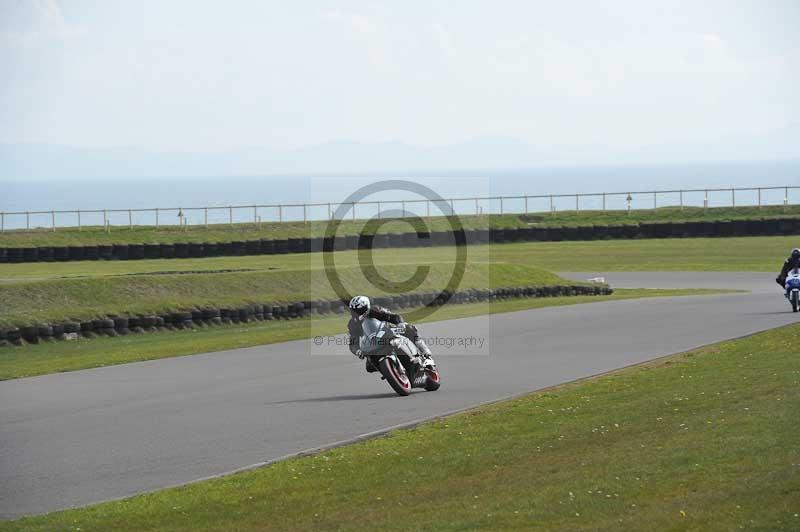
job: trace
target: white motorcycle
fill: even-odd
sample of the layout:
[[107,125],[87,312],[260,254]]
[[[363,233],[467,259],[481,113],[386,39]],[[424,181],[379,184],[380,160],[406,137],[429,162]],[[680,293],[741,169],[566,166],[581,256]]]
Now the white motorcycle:
[[789,301],[792,307],[793,312],[797,312],[800,311],[800,268],[795,268],[788,273],[785,282],[785,296]]
[[439,390],[440,384],[440,377],[438,369],[432,357],[428,356],[422,356],[414,343],[405,336],[405,328],[374,319],[365,320],[363,325],[364,335],[360,340],[361,349],[370,364],[381,373],[382,379],[387,381],[392,388],[398,395],[406,396],[411,393],[412,388],[423,388],[429,391]]

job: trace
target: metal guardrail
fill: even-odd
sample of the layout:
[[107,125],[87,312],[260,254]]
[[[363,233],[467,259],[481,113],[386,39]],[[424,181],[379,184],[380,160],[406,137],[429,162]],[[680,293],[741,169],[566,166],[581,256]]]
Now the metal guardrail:
[[[197,226],[250,223],[257,225],[262,224],[262,214],[272,213],[276,222],[295,220],[304,222],[330,219],[340,205],[350,206],[349,216],[357,220],[357,207],[376,206],[378,212],[370,216],[380,217],[381,207],[387,205],[400,205],[404,212],[408,206],[423,204],[425,216],[431,216],[431,204],[436,205],[437,201],[426,199],[391,199],[364,201],[346,204],[332,202],[185,207],[135,208],[125,209],[85,209],[0,212],[0,233],[10,229],[23,230],[55,230],[59,228],[80,228],[90,225],[101,225],[110,231],[111,227],[158,226],[164,225]],[[668,206],[683,207],[696,205],[689,200],[691,195],[702,194],[702,203],[696,203],[706,209],[711,207],[710,194],[716,194],[715,207],[753,206],[758,207],[800,204],[800,192],[795,202],[790,200],[790,191],[794,193],[800,191],[800,186],[776,186],[772,187],[683,189],[618,192],[607,192],[447,198],[442,199],[452,211],[461,214],[511,214],[573,211],[577,213],[588,207],[587,200],[593,200],[594,210],[606,211],[613,203],[625,210],[645,210]],[[163,224],[164,216],[176,215],[179,224]],[[86,224],[87,219],[95,218],[102,214],[102,224]],[[543,201],[545,210],[531,210],[532,205]],[[778,190],[783,193],[779,201],[775,202],[775,194]],[[568,208],[558,208],[563,206],[563,199],[570,199]],[[314,209],[327,213],[327,218],[315,213]],[[8,223],[24,217],[24,223]],[[494,203],[497,208],[493,212],[488,204]],[[196,215],[190,224],[189,214]],[[65,217],[73,223],[64,224]],[[723,194],[723,202],[719,201],[719,194]],[[111,223],[115,214],[115,224]]]

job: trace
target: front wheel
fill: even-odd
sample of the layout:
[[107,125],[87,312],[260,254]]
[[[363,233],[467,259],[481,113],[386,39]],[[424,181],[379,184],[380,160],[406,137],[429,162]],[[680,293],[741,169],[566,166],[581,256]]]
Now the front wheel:
[[430,369],[426,370],[426,378],[425,389],[428,391],[435,391],[439,389],[441,384],[440,379],[439,373],[437,369]]
[[408,377],[402,369],[397,367],[399,363],[396,359],[387,356],[380,361],[379,366],[379,370],[396,393],[401,396],[408,396],[411,392],[412,385]]
[[800,309],[800,294],[797,290],[793,290],[791,293],[790,299],[793,312],[798,312]]

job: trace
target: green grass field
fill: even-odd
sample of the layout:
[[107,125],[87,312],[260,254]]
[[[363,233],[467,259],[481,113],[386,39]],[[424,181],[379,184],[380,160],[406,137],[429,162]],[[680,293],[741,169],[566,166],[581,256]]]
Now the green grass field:
[[[0,247],[13,247],[88,245],[122,243],[222,242],[262,239],[278,239],[295,237],[324,236],[327,225],[326,221],[306,222],[266,222],[259,225],[248,223],[230,225],[192,226],[185,227],[175,226],[135,226],[131,228],[124,226],[111,227],[109,231],[99,226],[84,227],[79,231],[75,228],[65,228],[56,230],[40,229],[31,231],[11,230],[0,233]],[[465,215],[459,217],[465,228],[507,228],[526,227],[533,223],[543,226],[571,226],[593,224],[616,224],[665,221],[725,220],[792,216],[800,216],[800,206],[747,207],[721,207],[705,209],[694,207],[667,207],[628,211],[562,211],[551,213],[488,215],[483,216]],[[356,234],[361,233],[367,220],[344,220],[341,225],[339,234]],[[405,221],[392,221],[381,227],[379,233],[406,232],[412,230]],[[445,218],[441,217],[424,218],[427,227],[432,231],[449,230],[450,226]]]
[[800,325],[792,325],[469,411],[364,442],[277,463],[253,471],[98,505],[0,524],[0,531],[79,530],[83,531],[374,530],[797,530],[800,526],[800,450],[797,437],[797,413],[800,408],[800,370],[797,365]]
[[[343,333],[346,328],[347,315],[335,315],[315,319],[305,318],[212,327],[110,338],[82,339],[70,342],[57,342],[6,348],[0,351],[0,380],[10,379],[140,361],[218,351],[309,338],[313,335],[326,335]],[[524,298],[475,304],[445,305],[420,323],[440,320],[548,307],[647,297],[703,295],[721,292],[713,290],[693,290],[621,289],[608,296],[578,296],[528,299]]]
[[[168,260],[10,264],[0,264],[0,325],[25,324],[34,322],[92,318],[109,314],[151,313],[205,306],[227,306],[333,297],[333,292],[323,274],[322,253],[313,254]],[[795,237],[745,237],[720,239],[670,239],[611,241],[519,243],[468,247],[468,265],[461,288],[556,284],[563,281],[547,271],[704,270],[737,271],[765,271],[765,283],[777,272],[789,249],[799,244]],[[395,280],[407,279],[419,265],[430,265],[431,272],[420,290],[442,288],[449,277],[455,256],[454,248],[416,248],[399,253],[395,250],[376,250],[373,256],[383,275]],[[361,288],[374,295],[378,292],[358,268],[358,251],[344,251],[335,253],[336,266],[348,287]]]

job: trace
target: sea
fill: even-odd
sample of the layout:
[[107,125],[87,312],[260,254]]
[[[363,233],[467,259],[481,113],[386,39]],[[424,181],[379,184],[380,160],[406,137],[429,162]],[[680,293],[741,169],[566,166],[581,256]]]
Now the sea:
[[[4,229],[57,227],[77,225],[77,210],[81,210],[82,225],[154,224],[157,210],[160,224],[244,223],[328,218],[332,216],[353,217],[352,207],[341,202],[377,201],[356,206],[356,218],[375,217],[379,211],[404,211],[423,216],[447,211],[448,205],[458,214],[590,209],[624,209],[630,204],[632,209],[679,204],[701,206],[753,205],[759,201],[757,190],[730,192],[731,188],[780,187],[761,191],[761,204],[800,204],[800,160],[787,161],[544,167],[539,168],[450,172],[304,175],[223,176],[91,180],[59,179],[32,181],[0,181],[0,212]],[[698,192],[676,192],[690,189]]]

